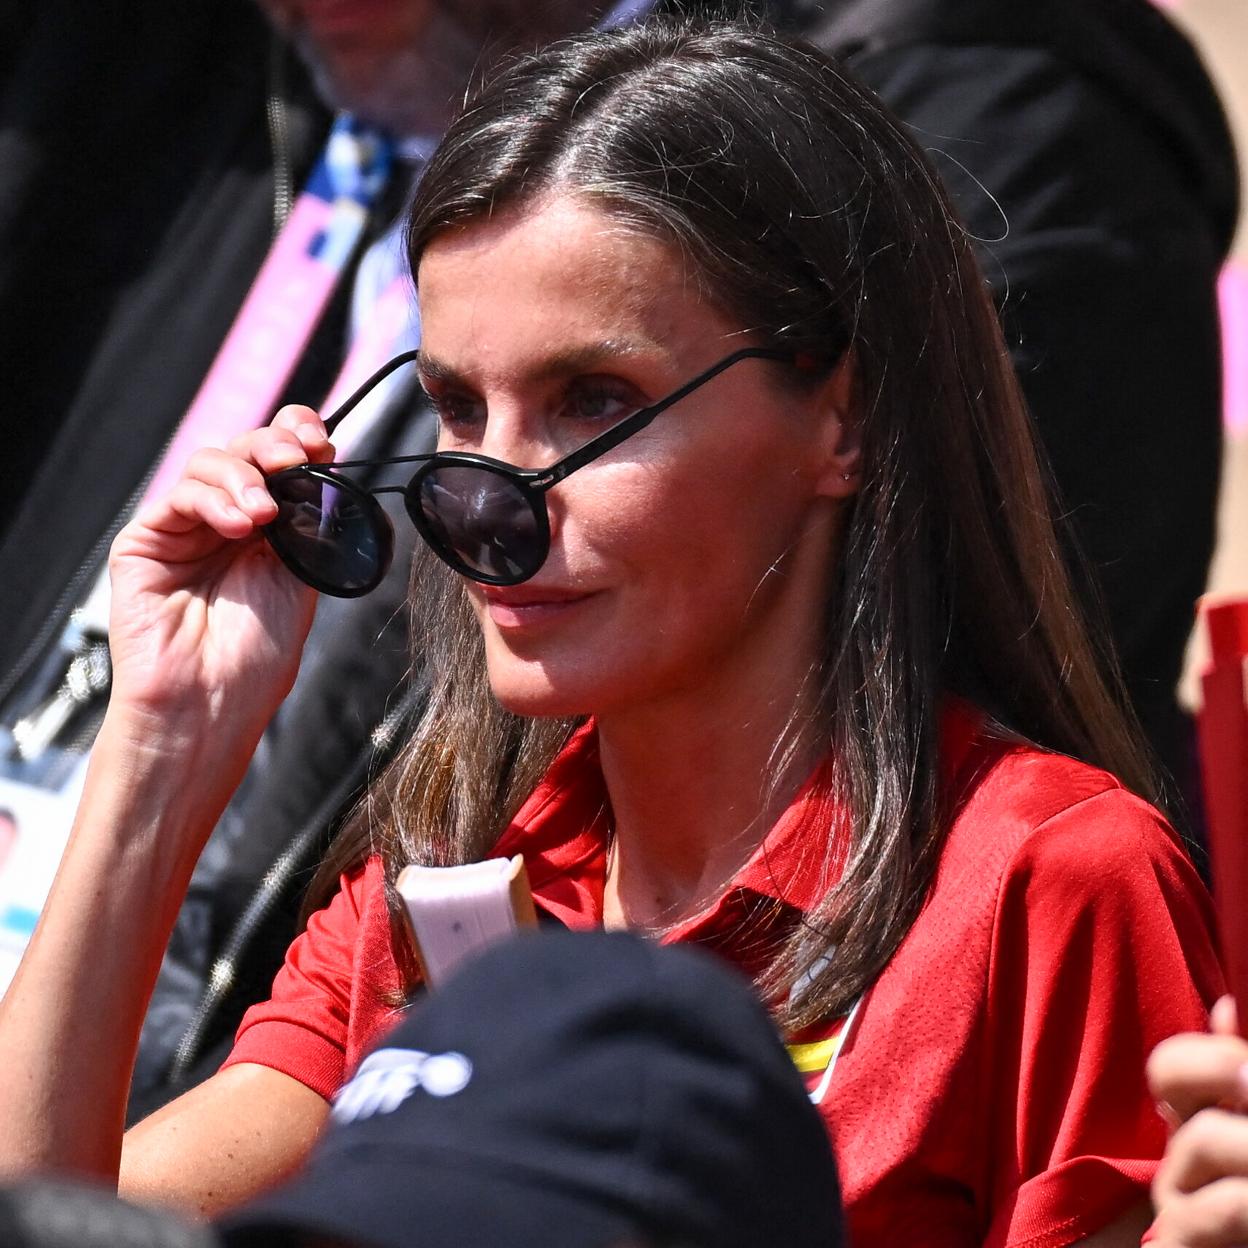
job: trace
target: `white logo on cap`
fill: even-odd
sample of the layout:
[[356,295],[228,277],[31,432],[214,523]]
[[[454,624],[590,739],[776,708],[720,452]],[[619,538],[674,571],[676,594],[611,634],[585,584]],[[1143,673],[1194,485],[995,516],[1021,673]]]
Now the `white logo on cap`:
[[472,1065],[468,1058],[456,1051],[432,1055],[421,1051],[386,1047],[375,1052],[362,1063],[353,1079],[343,1087],[334,1100],[331,1118],[337,1124],[347,1124],[381,1113],[392,1113],[421,1086],[431,1096],[442,1098],[457,1094],[469,1083],[472,1073]]

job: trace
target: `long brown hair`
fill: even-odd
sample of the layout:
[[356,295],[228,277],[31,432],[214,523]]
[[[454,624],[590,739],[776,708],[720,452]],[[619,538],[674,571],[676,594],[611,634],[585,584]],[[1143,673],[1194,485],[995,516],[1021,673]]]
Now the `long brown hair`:
[[[930,886],[944,831],[937,780],[937,706],[950,691],[968,695],[1012,733],[1105,767],[1143,795],[1155,798],[1148,763],[1098,665],[1059,556],[1033,434],[991,304],[968,242],[929,164],[891,115],[829,59],[805,43],[736,23],[664,22],[575,38],[517,61],[472,96],[429,164],[410,211],[409,240],[414,273],[430,239],[557,189],[582,196],[604,212],[681,248],[714,300],[760,337],[820,356],[847,337],[852,344],[862,442],[862,486],[846,520],[821,669],[821,714],[794,731],[823,734],[849,818],[849,851],[840,881],[775,954],[760,984],[774,1001],[798,979],[809,986],[783,1009],[782,1023],[794,1027],[843,1011],[881,971],[910,927]],[[432,694],[422,721],[326,862],[312,892],[323,897],[342,869],[377,850],[392,874],[407,860],[447,865],[484,856],[560,748],[573,724],[511,716],[489,694],[479,631],[454,576],[426,556],[416,567],[416,638],[431,672]]]

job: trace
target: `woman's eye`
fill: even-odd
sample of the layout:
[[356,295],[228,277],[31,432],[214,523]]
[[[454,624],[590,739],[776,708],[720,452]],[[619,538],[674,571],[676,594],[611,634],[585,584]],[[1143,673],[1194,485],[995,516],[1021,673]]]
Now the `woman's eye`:
[[566,400],[567,414],[575,419],[591,422],[614,423],[635,412],[642,406],[631,387],[594,382],[576,386],[568,394]]
[[450,393],[430,394],[430,399],[442,427],[450,429],[462,429],[484,419],[484,406],[479,400],[469,396]]

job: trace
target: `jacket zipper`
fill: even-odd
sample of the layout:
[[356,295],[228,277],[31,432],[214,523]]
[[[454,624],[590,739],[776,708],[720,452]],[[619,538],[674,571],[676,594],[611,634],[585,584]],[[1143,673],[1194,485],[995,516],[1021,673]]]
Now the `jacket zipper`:
[[290,216],[293,204],[293,164],[289,133],[289,111],[285,90],[285,68],[286,48],[281,38],[275,35],[272,42],[269,70],[269,90],[266,100],[266,116],[273,166],[272,234],[275,239]]

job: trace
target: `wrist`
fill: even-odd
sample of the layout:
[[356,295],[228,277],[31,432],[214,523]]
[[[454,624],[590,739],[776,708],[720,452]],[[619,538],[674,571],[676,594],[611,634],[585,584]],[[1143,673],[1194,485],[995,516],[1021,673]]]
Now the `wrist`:
[[153,766],[163,761],[177,762],[200,747],[202,741],[215,730],[218,718],[208,698],[197,702],[185,701],[175,704],[150,705],[120,696],[114,687],[97,739],[96,751],[102,747],[134,756],[136,762],[145,762]]
[[94,744],[74,834],[115,839],[121,848],[153,853],[166,870],[189,872],[245,770],[256,740],[241,741],[215,730],[211,718],[199,715],[154,714],[134,707],[110,707]]
[[154,701],[129,697],[115,686],[99,734],[111,747],[134,757],[136,762],[155,767],[163,762],[180,767],[203,761],[206,777],[242,774],[276,708],[267,701],[258,707],[242,696],[229,697],[213,692]]

